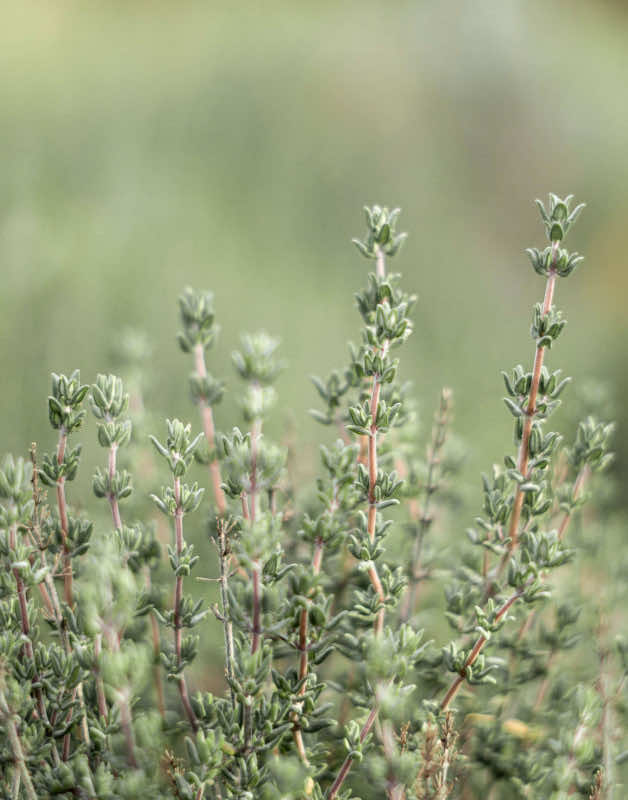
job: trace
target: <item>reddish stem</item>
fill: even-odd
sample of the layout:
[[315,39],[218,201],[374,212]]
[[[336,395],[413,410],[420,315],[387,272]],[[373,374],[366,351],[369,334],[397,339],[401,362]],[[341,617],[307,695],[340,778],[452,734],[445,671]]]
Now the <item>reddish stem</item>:
[[[545,345],[540,345],[536,348],[530,392],[526,409],[521,441],[518,452],[517,469],[527,479],[529,457],[529,442],[536,410],[536,405],[541,374],[544,359]],[[500,563],[497,573],[498,578],[503,572],[513,552],[518,544],[520,519],[524,498],[524,493],[518,485],[516,492],[508,532],[510,541],[509,546]],[[546,284],[542,313],[546,315],[551,309],[556,280],[555,264],[558,253],[559,242],[554,242],[552,246],[552,262]]]
[[46,610],[50,618],[54,618],[55,614],[54,609],[49,591],[47,587],[46,583],[41,583],[37,586],[42,600],[46,608]]
[[[328,800],[332,800],[336,797],[350,770],[354,760],[351,756],[347,756],[335,780],[330,789]],[[378,706],[376,705],[370,712],[365,724],[361,730],[359,738],[362,744],[372,729],[378,713]]]
[[[466,679],[468,668],[472,666],[480,654],[484,646],[488,640],[482,634],[477,640],[472,650],[465,661],[460,673],[454,680],[448,690],[440,705],[441,710],[446,710],[450,702],[455,696]],[[505,601],[498,611],[495,617],[495,622],[498,622],[508,611],[511,607],[523,594],[526,588],[531,584],[533,579],[529,579],[524,586],[519,589]]]
[[[24,644],[24,653],[34,669],[33,683],[39,684],[39,677],[36,671],[28,610],[26,591],[26,587],[20,573],[19,568],[14,568],[13,573],[16,585],[20,611],[21,627]],[[43,722],[48,723],[48,718],[42,691],[40,686],[36,686],[33,691],[35,696],[38,714]],[[9,527],[9,544],[11,549],[15,551],[17,536],[17,526],[14,524]],[[55,743],[53,741],[53,756],[58,763],[58,755]]]
[[257,508],[257,496],[258,492],[257,475],[257,465],[258,441],[261,434],[261,421],[255,418],[251,430],[251,463],[250,486],[250,518],[251,524],[255,523]]
[[[527,472],[529,460],[529,443],[535,412],[541,373],[544,359],[545,346],[538,346],[535,353],[532,380],[521,441],[518,456],[518,470],[522,475],[527,476]],[[512,540],[509,548],[513,549],[517,544],[518,525],[524,494],[519,488],[515,501],[515,512],[511,518],[509,534]],[[556,278],[556,274],[552,271],[547,280],[543,310],[544,315],[548,313],[551,307]]]
[[[215,441],[215,428],[212,408],[204,397],[200,397],[199,404],[205,436],[211,456],[209,467],[216,507],[219,516],[223,516],[226,512],[227,507],[226,500],[222,487],[222,481],[220,467],[216,454]],[[194,350],[196,370],[201,378],[207,378],[207,372],[202,344],[197,344]]]

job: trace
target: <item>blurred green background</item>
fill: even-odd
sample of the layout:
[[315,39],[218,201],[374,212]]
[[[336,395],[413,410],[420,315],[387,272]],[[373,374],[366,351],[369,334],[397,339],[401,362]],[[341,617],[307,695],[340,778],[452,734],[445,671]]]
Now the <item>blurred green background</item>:
[[[608,383],[621,421],[626,422],[626,259],[628,196],[628,8],[625,3],[521,0],[410,2],[213,3],[179,2],[6,3],[0,35],[0,371],[0,449],[24,453],[33,438],[46,450],[55,443],[45,415],[50,372],[81,368],[84,382],[118,366],[113,353],[119,331],[128,324],[145,331],[153,346],[147,404],[158,417],[177,415],[199,422],[188,396],[186,377],[192,365],[176,349],[177,295],[186,284],[214,290],[222,335],[209,369],[236,384],[228,359],[241,331],[264,327],[281,338],[289,365],[278,387],[295,423],[307,470],[314,470],[316,428],[306,412],[316,401],[308,376],[346,363],[346,344],[360,326],[352,297],[369,267],[349,242],[363,231],[363,203],[399,204],[409,239],[395,265],[419,296],[415,334],[403,355],[404,376],[413,380],[427,422],[442,384],[454,387],[457,431],[475,448],[466,466],[468,481],[511,448],[511,421],[503,406],[500,369],[531,362],[530,308],[544,290],[522,250],[543,244],[543,233],[532,199],[549,191],[572,194],[590,204],[567,245],[586,254],[585,265],[558,288],[557,300],[570,322],[549,362],[582,382],[588,376]],[[222,428],[241,421],[228,395],[217,415]],[[626,424],[618,429],[619,469],[626,462]],[[277,413],[274,432],[281,432],[287,417]]]

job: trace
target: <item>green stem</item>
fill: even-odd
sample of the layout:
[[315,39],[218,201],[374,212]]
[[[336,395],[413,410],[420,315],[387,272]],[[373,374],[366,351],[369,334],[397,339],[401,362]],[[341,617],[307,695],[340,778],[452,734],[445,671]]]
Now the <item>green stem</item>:
[[[190,703],[186,680],[182,670],[182,640],[181,607],[183,592],[183,576],[177,575],[175,579],[174,606],[174,617],[173,621],[174,631],[174,644],[178,670],[180,671],[180,676],[177,682],[182,704],[187,717],[194,732],[198,731],[198,721]],[[180,556],[183,548],[183,511],[181,505],[181,493],[180,478],[174,477],[174,492],[176,504],[175,521],[175,542],[177,555]]]
[[[69,530],[67,510],[67,503],[65,493],[65,477],[61,476],[57,482],[56,489],[58,510],[62,537],[64,592],[65,601],[71,608],[73,605],[73,576],[71,559],[68,541],[68,534]],[[64,428],[60,428],[57,450],[57,461],[58,465],[63,464],[67,442],[67,434]]]

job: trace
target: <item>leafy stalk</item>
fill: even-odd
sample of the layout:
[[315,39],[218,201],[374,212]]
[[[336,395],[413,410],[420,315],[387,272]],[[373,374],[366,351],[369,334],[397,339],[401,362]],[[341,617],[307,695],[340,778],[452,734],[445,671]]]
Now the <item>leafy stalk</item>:
[[221,471],[217,455],[213,407],[222,399],[224,388],[222,382],[214,378],[208,373],[206,363],[206,353],[212,346],[218,333],[213,307],[213,293],[196,291],[188,287],[179,298],[180,314],[183,328],[178,335],[178,342],[184,353],[192,352],[194,357],[195,371],[190,377],[191,396],[199,407],[207,448],[207,458],[217,514],[221,517],[226,513],[226,500],[222,487]]
[[28,800],[37,800],[38,795],[35,790],[31,776],[27,766],[24,752],[16,724],[16,718],[9,708],[3,688],[0,686],[0,718],[4,724],[12,753],[16,772],[20,775],[21,782]]
[[186,665],[196,657],[197,641],[192,637],[183,637],[183,627],[194,627],[206,614],[208,610],[201,610],[201,602],[195,603],[183,594],[183,579],[191,570],[198,558],[193,552],[193,548],[185,542],[183,532],[183,519],[185,514],[195,511],[200,504],[203,492],[196,483],[192,485],[182,484],[181,479],[187,472],[202,434],[191,439],[191,427],[176,419],[167,421],[168,434],[166,444],[162,445],[153,435],[151,439],[158,453],[166,460],[172,475],[172,487],[162,487],[160,495],[150,495],[160,511],[174,519],[174,547],[169,549],[169,560],[175,576],[173,610],[163,617],[162,621],[173,629],[174,649],[173,654],[163,653],[162,657],[170,679],[176,682],[182,705],[189,723],[195,733],[198,729],[198,721],[191,704],[184,671]]
[[[91,387],[90,400],[92,411],[99,421],[98,436],[100,445],[108,448],[108,464],[106,472],[98,471],[94,477],[93,486],[96,497],[106,497],[109,503],[115,532],[120,537],[124,536],[122,519],[119,504],[120,499],[127,497],[131,494],[130,477],[126,471],[117,471],[117,455],[119,447],[128,444],[131,434],[131,421],[123,417],[129,407],[129,397],[124,391],[121,379],[113,375],[98,375],[96,384]],[[135,742],[127,686],[117,692],[121,723],[125,739],[129,765],[134,768],[138,766],[135,749]],[[99,710],[102,717],[107,718],[106,704],[101,678],[97,687]],[[120,649],[121,632],[113,631],[107,638],[113,652],[117,653]],[[101,643],[97,636],[98,651]]]

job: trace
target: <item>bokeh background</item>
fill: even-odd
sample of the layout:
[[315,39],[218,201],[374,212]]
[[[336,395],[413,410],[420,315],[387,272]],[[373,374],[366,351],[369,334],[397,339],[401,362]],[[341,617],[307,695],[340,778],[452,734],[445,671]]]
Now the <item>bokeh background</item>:
[[[288,367],[278,386],[289,415],[279,411],[270,432],[278,434],[291,422],[307,469],[315,470],[317,429],[306,413],[316,401],[308,376],[346,363],[346,344],[360,326],[351,295],[363,284],[368,266],[349,242],[363,231],[362,204],[379,202],[403,207],[401,227],[411,234],[396,264],[419,297],[415,334],[404,353],[403,374],[414,382],[427,425],[442,384],[454,388],[457,431],[472,447],[464,479],[477,487],[477,473],[511,449],[511,420],[503,405],[500,369],[531,362],[530,309],[544,289],[522,251],[543,244],[543,233],[532,199],[549,191],[572,193],[589,204],[567,245],[586,254],[584,266],[558,288],[557,301],[570,323],[548,362],[576,378],[573,393],[589,379],[604,382],[618,414],[618,469],[625,471],[627,362],[628,9],[624,2],[504,0],[386,2],[63,2],[43,3],[6,3],[0,33],[0,442],[2,451],[25,452],[33,439],[45,450],[55,443],[45,415],[50,372],[81,368],[84,381],[120,366],[115,355],[121,332],[129,326],[144,332],[152,347],[146,403],[157,419],[176,415],[197,421],[185,381],[191,365],[176,348],[177,295],[186,284],[214,290],[222,334],[209,368],[237,384],[228,359],[241,331],[264,328],[281,337]],[[241,419],[229,396],[218,411],[218,425],[229,428]],[[89,445],[87,463],[103,455]],[[92,422],[83,440],[96,438]]]

